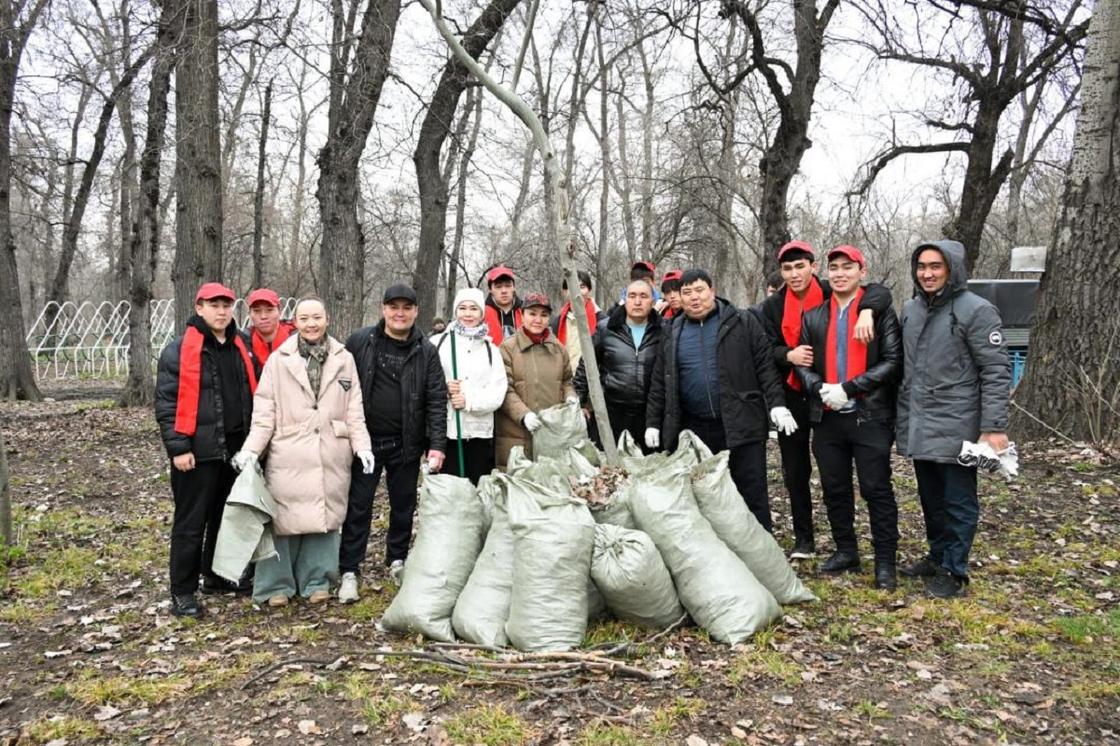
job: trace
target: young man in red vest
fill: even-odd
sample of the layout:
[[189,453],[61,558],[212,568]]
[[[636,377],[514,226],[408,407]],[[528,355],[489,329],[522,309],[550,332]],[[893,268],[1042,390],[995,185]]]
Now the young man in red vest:
[[486,274],[489,292],[484,311],[484,319],[489,331],[491,341],[499,346],[506,337],[513,336],[521,325],[522,315],[520,301],[516,294],[514,273],[508,267],[498,265],[489,270]]
[[295,331],[293,322],[281,319],[280,298],[276,292],[267,288],[258,288],[248,295],[246,302],[249,307],[250,326],[242,332],[244,340],[250,344],[258,368],[256,372],[259,376],[270,354]]
[[205,283],[196,294],[195,313],[187,322],[185,332],[162,351],[158,366],[155,413],[165,448],[172,461],[170,481],[175,503],[170,546],[171,614],[196,618],[204,612],[195,595],[199,588],[199,575],[203,575],[202,592],[214,593],[246,590],[217,576],[211,571],[215,542],[225,502],[236,477],[230,458],[239,451],[250,429],[253,395],[258,380],[251,350],[237,331],[233,316],[234,292],[217,282]]
[[862,497],[867,502],[874,550],[876,588],[891,590],[896,588],[896,561],[898,537],[898,511],[891,481],[891,453],[897,384],[901,377],[903,353],[900,323],[892,307],[878,314],[872,340],[866,344],[856,336],[856,309],[866,293],[860,284],[866,275],[866,260],[857,248],[843,244],[828,253],[828,274],[832,291],[830,300],[805,313],[801,325],[800,344],[812,350],[812,364],[795,368],[804,391],[809,395],[810,419],[813,424],[813,448],[821,478],[824,500],[836,550],[819,568],[824,572],[836,573],[860,570],[860,561],[854,525],[854,497],[851,468],[854,463]]
[[[582,357],[578,332],[566,278],[562,282],[562,294],[565,300],[560,310],[550,321],[550,327],[558,342],[568,350],[571,370],[574,376]],[[593,287],[590,274],[583,270],[577,270],[580,287],[580,296],[583,300],[588,322],[590,335],[594,335],[599,324],[606,320],[608,314],[599,308],[592,295]]]
[[[805,241],[792,241],[781,247],[777,256],[785,288],[769,296],[761,305],[759,310],[772,345],[774,361],[784,379],[785,403],[797,422],[798,427],[792,434],[778,433],[784,483],[790,498],[795,543],[790,559],[807,559],[815,555],[815,543],[810,486],[812,468],[810,450],[809,402],[794,372],[794,366],[808,366],[814,362],[811,347],[799,344],[803,314],[827,301],[832,293],[827,281],[816,278],[817,266],[812,247]],[[874,315],[892,306],[890,292],[883,285],[868,285],[858,307],[860,312],[856,327],[857,338],[869,342],[874,332]]]

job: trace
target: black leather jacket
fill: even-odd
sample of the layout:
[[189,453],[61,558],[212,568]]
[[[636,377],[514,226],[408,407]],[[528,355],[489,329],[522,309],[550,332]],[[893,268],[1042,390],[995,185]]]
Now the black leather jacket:
[[[608,408],[618,408],[644,412],[654,366],[660,346],[661,332],[661,323],[657,314],[651,313],[647,322],[646,331],[639,348],[635,349],[632,337],[626,322],[625,307],[616,305],[609,314],[605,324],[599,326],[593,336],[593,343],[605,397]],[[582,402],[586,404],[588,400],[588,383],[584,363],[581,358],[575,377],[574,386]]]
[[[857,421],[887,421],[893,424],[897,389],[903,370],[903,354],[901,330],[898,317],[892,307],[888,307],[876,315],[874,340],[868,345],[865,372],[842,384],[845,393],[856,402]],[[803,315],[800,344],[812,344],[814,364],[811,368],[799,367],[795,369],[809,398],[811,422],[820,422],[824,409],[818,390],[824,381],[826,361],[826,347],[831,304],[824,303]]]

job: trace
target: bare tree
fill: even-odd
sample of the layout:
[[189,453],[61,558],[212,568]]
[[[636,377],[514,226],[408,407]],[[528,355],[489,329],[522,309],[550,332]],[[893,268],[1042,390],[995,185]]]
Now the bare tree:
[[176,152],[176,243],[172,277],[175,288],[175,314],[176,328],[182,327],[193,312],[195,290],[204,282],[222,280],[222,236],[223,230],[221,156],[219,137],[220,128],[218,104],[218,0],[175,0],[174,5],[183,18],[183,32],[179,37],[175,73]]
[[1115,169],[1120,158],[1120,8],[1116,3],[1100,2],[1095,7],[1090,26],[1081,109],[1078,116],[1073,155],[1065,190],[1064,206],[1049,253],[1040,289],[1028,369],[1016,399],[1015,431],[1045,437],[1057,431],[1072,439],[1114,444],[1120,427],[1120,315],[1108,312],[1120,285],[1120,186]]
[[263,256],[262,249],[264,234],[264,214],[265,166],[269,126],[271,115],[271,108],[273,85],[271,81],[267,85],[264,92],[258,148],[257,178],[254,197],[252,259],[253,265],[253,287],[258,288],[264,286]]
[[0,549],[5,549],[12,544],[12,528],[10,482],[10,473],[7,459],[6,444],[2,428],[0,428]]
[[367,0],[359,33],[354,33],[359,1],[355,0],[345,12],[342,0],[331,0],[332,34],[327,140],[317,157],[320,173],[317,191],[322,231],[319,268],[319,289],[331,312],[336,328],[345,332],[358,328],[363,322],[365,237],[357,215],[359,192],[358,165],[372,125],[388,69],[394,36],[401,5],[400,0]]
[[41,396],[33,374],[30,357],[25,342],[25,330],[16,257],[16,248],[12,228],[11,195],[12,171],[11,144],[11,122],[20,63],[30,35],[49,0],[0,0],[0,245],[0,307],[5,310],[0,316],[0,398],[40,400]]
[[130,232],[130,257],[129,374],[119,401],[120,406],[150,406],[154,400],[154,381],[152,372],[151,311],[150,305],[158,260],[158,244],[160,233],[160,182],[161,162],[168,112],[168,98],[178,39],[182,31],[183,15],[181,9],[169,2],[162,6],[156,40],[153,46],[154,61],[149,82],[146,131],[140,162],[139,200],[135,223]]
[[[965,28],[981,37],[971,44],[967,38],[952,52],[927,49],[920,30],[915,38],[908,38],[908,29],[931,23],[922,4],[915,4],[902,11],[889,0],[863,0],[858,6],[876,37],[873,41],[860,40],[856,43],[872,50],[878,58],[944,72],[952,84],[961,86],[962,114],[956,118],[934,114],[923,116],[925,124],[946,138],[937,142],[917,144],[889,143],[869,164],[855,193],[863,193],[894,159],[913,154],[964,153],[966,166],[955,216],[943,232],[965,245],[967,265],[972,266],[978,258],[984,227],[993,204],[1012,169],[1016,152],[1009,147],[996,159],[1002,116],[1022,93],[1041,83],[1054,69],[1070,60],[1085,35],[1088,21],[1075,22],[1081,12],[1081,0],[1070,1],[1062,16],[1049,16],[1050,4],[1034,1],[996,2],[992,0],[951,0],[943,5],[932,1],[927,4],[950,25],[965,12],[973,22]],[[1038,37],[1035,48],[1030,47],[1032,29]]]
[[[413,156],[419,189],[421,217],[420,224],[420,237],[413,282],[419,301],[420,315],[418,323],[427,328],[434,314],[440,262],[445,252],[446,219],[449,196],[449,185],[440,164],[440,155],[445,141],[452,133],[454,116],[459,101],[470,79],[465,67],[452,54],[443,69],[439,82],[427,106]],[[471,23],[463,37],[462,44],[474,60],[478,60],[518,5],[521,0],[490,0],[477,18]]]

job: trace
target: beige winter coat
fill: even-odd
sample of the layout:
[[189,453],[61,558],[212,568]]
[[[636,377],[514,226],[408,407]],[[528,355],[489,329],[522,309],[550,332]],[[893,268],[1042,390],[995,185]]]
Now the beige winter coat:
[[551,334],[542,346],[534,344],[520,328],[515,335],[503,341],[499,349],[505,366],[508,385],[504,403],[495,415],[495,439],[496,461],[498,468],[505,469],[511,449],[518,444],[524,446],[527,455],[531,457],[531,436],[521,421],[527,413],[540,411],[575,396],[572,373],[567,350]]
[[298,352],[297,335],[293,335],[269,356],[255,394],[251,429],[243,448],[264,456],[267,448],[265,476],[277,508],[273,529],[276,535],[318,534],[339,530],[346,515],[352,461],[355,453],[372,448],[365,424],[361,390],[354,359],[341,343],[328,337],[329,353],[323,365],[318,402],[313,395],[307,373],[307,362]]

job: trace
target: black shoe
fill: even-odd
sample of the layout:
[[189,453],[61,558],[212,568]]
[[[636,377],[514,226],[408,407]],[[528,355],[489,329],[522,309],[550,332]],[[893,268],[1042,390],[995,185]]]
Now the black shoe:
[[932,597],[943,599],[949,599],[965,595],[965,587],[968,582],[967,578],[959,577],[943,570],[925,579],[926,593]]
[[240,595],[247,595],[252,593],[252,580],[244,580],[238,583],[232,582],[224,578],[217,576],[204,576],[200,588],[200,592],[206,595],[222,594],[226,594],[230,593]]
[[858,555],[839,551],[835,552],[819,566],[820,571],[827,573],[858,572],[860,569],[860,560]]
[[204,612],[202,607],[197,600],[195,594],[190,593],[188,594],[172,594],[171,599],[171,613],[175,616],[196,618],[202,616]]
[[811,540],[798,539],[789,555],[789,559],[793,560],[808,559],[815,557],[815,543]]
[[927,555],[914,562],[899,569],[899,573],[908,577],[929,577],[935,575],[940,569]]
[[896,568],[895,562],[875,562],[874,587],[878,589],[892,591],[897,588]]

